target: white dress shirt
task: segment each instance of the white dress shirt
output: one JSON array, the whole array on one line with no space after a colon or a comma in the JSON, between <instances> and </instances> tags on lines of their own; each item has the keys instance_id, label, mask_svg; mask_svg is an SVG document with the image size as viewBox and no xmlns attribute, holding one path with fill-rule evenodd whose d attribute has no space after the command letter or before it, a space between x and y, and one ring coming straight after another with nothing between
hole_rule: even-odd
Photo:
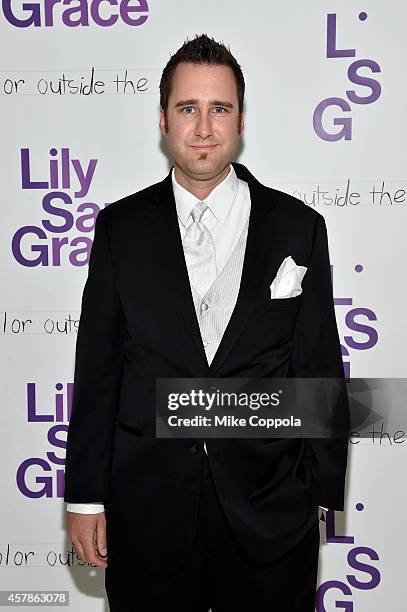
<instances>
[{"instance_id":1,"label":"white dress shirt","mask_svg":"<svg viewBox=\"0 0 407 612\"><path fill-rule=\"evenodd\" d=\"M217 274L219 274L233 251L238 241L245 224L249 216L251 205L248 183L238 178L231 163L228 174L210 193L204 200L208 207L203 214L201 220L211 232L215 247ZM198 200L196 196L179 184L175 176L175 168L173 168L171 177L181 237L183 239L187 228L192 221L191 212ZM96 502L83 504L73 503L67 503L67 511L91 514L105 511L103 504ZM205 441L203 449L207 452Z\"/></svg>"},{"instance_id":2,"label":"white dress shirt","mask_svg":"<svg viewBox=\"0 0 407 612\"><path fill-rule=\"evenodd\" d=\"M232 164L227 175L210 193L204 200L208 207L203 214L201 220L211 232L214 241L217 269L217 274L219 274L236 246L244 226L250 214L250 194L248 184L244 181L238 178ZM172 173L172 181L182 241L188 226L192 221L190 214L195 205L199 201L196 196L179 184L175 177L175 169Z\"/></svg>"}]
</instances>

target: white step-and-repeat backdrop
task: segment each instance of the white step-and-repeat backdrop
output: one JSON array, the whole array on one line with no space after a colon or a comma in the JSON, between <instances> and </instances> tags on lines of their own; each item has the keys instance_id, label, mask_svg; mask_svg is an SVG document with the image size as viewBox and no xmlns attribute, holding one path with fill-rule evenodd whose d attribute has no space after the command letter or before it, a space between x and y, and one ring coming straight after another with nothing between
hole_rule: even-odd
<instances>
[{"instance_id":1,"label":"white step-and-repeat backdrop","mask_svg":"<svg viewBox=\"0 0 407 612\"><path fill-rule=\"evenodd\" d=\"M407 374L405 309L407 294L405 278L407 204L406 147L406 3L368 0L358 3L322 0L281 2L230 0L63 0L2 0L0 17L1 183L1 456L0 589L69 590L71 610L95 612L107 609L103 588L103 571L79 562L66 535L63 496L65 444L72 391L74 353L81 298L96 215L106 204L164 178L169 168L158 127L159 107L158 83L165 63L186 38L203 32L228 44L244 70L246 81L246 127L239 158L263 183L296 195L325 216L328 230L336 311L346 371L352 377L403 377ZM322 531L317 612L405 610L405 523L407 442L402 434L379 427L369 439L351 439L346 512L330 512Z\"/></svg>"}]
</instances>

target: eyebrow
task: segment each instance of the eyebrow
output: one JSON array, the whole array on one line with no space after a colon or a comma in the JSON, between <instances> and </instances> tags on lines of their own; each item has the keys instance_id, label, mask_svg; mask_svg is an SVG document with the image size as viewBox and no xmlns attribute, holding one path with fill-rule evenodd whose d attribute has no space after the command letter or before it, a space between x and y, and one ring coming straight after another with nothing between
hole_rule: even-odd
<instances>
[{"instance_id":1,"label":"eyebrow","mask_svg":"<svg viewBox=\"0 0 407 612\"><path fill-rule=\"evenodd\" d=\"M196 99L190 99L186 100L183 100L179 101L175 104L175 108L177 108L183 106L194 105L199 103L200 102ZM222 106L230 108L234 108L234 106L231 102L218 100L211 100L209 105Z\"/></svg>"}]
</instances>

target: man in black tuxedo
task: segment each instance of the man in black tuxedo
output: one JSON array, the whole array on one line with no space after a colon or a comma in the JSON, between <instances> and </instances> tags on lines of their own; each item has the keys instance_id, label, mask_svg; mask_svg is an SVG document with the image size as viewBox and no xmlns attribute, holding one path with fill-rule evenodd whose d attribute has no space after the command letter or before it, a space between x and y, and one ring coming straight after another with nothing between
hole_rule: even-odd
<instances>
[{"instance_id":1,"label":"man in black tuxedo","mask_svg":"<svg viewBox=\"0 0 407 612\"><path fill-rule=\"evenodd\" d=\"M68 435L65 483L68 531L79 557L106 569L106 589L112 611L212 612L242 611L311 612L315 604L321 507L343 510L347 454L347 439L275 438L171 439L155 438L155 378L256 378L315 377L345 379L334 309L325 218L299 200L261 184L245 166L232 161L243 129L244 79L239 65L226 47L203 35L186 42L170 59L160 80L160 127L175 165L165 179L104 208L97 217L77 339L72 413ZM301 290L292 296L270 299L270 287L282 262L288 258L304 268ZM222 310L202 299L196 288L200 271L199 260L216 285ZM201 327L201 304L221 312L211 327ZM216 344L216 329L227 313L224 329ZM193 207L203 216L188 226ZM213 330L212 354L210 337L202 338L202 330ZM198 240L186 248L189 229ZM234 300L232 277L240 274ZM223 277L215 266L223 261ZM239 272L239 251L243 266Z\"/></svg>"}]
</instances>

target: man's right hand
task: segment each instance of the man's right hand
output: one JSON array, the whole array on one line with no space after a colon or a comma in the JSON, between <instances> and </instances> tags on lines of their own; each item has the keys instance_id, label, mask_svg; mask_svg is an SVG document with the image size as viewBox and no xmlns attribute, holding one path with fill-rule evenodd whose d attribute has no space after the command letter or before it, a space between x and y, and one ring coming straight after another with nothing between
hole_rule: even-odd
<instances>
[{"instance_id":1,"label":"man's right hand","mask_svg":"<svg viewBox=\"0 0 407 612\"><path fill-rule=\"evenodd\" d=\"M103 568L107 568L107 562L106 521L104 512L93 514L85 514L67 511L67 531L76 552L81 561L87 562Z\"/></svg>"}]
</instances>

